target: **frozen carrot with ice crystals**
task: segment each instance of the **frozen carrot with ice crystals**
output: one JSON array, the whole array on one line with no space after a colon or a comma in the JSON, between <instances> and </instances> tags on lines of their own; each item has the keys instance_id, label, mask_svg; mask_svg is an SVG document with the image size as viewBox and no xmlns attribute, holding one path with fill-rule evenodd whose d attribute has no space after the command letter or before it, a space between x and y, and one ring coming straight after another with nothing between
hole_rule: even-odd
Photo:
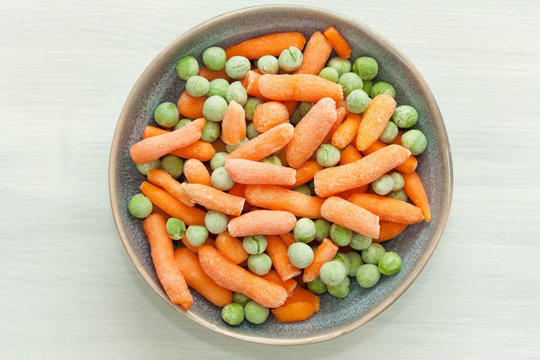
<instances>
[{"instance_id":1,"label":"frozen carrot with ice crystals","mask_svg":"<svg viewBox=\"0 0 540 360\"><path fill-rule=\"evenodd\" d=\"M181 240L182 243L187 249L196 254L198 254L198 250L200 246L194 246L189 243L187 239L186 235L184 235ZM203 244L204 245L213 246L214 248L215 244L214 240L209 237L208 237Z\"/></svg>"},{"instance_id":2,"label":"frozen carrot with ice crystals","mask_svg":"<svg viewBox=\"0 0 540 360\"><path fill-rule=\"evenodd\" d=\"M279 56L283 50L287 49L292 46L302 50L305 44L305 38L300 32L284 32L265 35L260 37L247 40L230 47L225 50L228 59L234 56L243 56L249 59L258 59L265 55Z\"/></svg>"},{"instance_id":3,"label":"frozen carrot with ice crystals","mask_svg":"<svg viewBox=\"0 0 540 360\"><path fill-rule=\"evenodd\" d=\"M224 142L229 145L236 145L242 141L246 136L246 126L245 111L243 107L235 101L233 99L229 104L222 121L222 130L221 137Z\"/></svg>"},{"instance_id":4,"label":"frozen carrot with ice crystals","mask_svg":"<svg viewBox=\"0 0 540 360\"><path fill-rule=\"evenodd\" d=\"M317 172L321 170L322 166L315 161L311 160L306 162L301 166L296 169L296 180L294 184L290 186L285 186L288 188L295 188L312 180Z\"/></svg>"},{"instance_id":5,"label":"frozen carrot with ice crystals","mask_svg":"<svg viewBox=\"0 0 540 360\"><path fill-rule=\"evenodd\" d=\"M210 161L216 152L214 148L210 143L198 140L189 146L171 151L170 154L179 157L186 159L194 158L200 161ZM143 139L151 137L168 133L169 131L165 130L155 127L150 126L146 126L143 135Z\"/></svg>"},{"instance_id":6,"label":"frozen carrot with ice crystals","mask_svg":"<svg viewBox=\"0 0 540 360\"><path fill-rule=\"evenodd\" d=\"M321 208L321 215L327 220L344 227L370 237L375 238L379 237L379 217L365 209L339 197L333 196L327 199L326 199Z\"/></svg>"},{"instance_id":7,"label":"frozen carrot with ice crystals","mask_svg":"<svg viewBox=\"0 0 540 360\"><path fill-rule=\"evenodd\" d=\"M277 321L282 323L289 322L294 322L306 320L314 314L315 310L314 306L307 302L294 302L271 310L275 317Z\"/></svg>"},{"instance_id":8,"label":"frozen carrot with ice crystals","mask_svg":"<svg viewBox=\"0 0 540 360\"><path fill-rule=\"evenodd\" d=\"M255 161L259 161L274 153L282 148L289 143L293 136L294 132L294 127L290 124L281 124L250 140L226 156L226 159L245 159Z\"/></svg>"},{"instance_id":9,"label":"frozen carrot with ice crystals","mask_svg":"<svg viewBox=\"0 0 540 360\"><path fill-rule=\"evenodd\" d=\"M323 98L329 97L336 101L343 99L343 93L341 85L332 82L316 75L306 74L285 74L281 75L265 74L260 77L258 84L260 93L265 97L273 100L284 101L289 101L293 100L298 101L316 102Z\"/></svg>"},{"instance_id":10,"label":"frozen carrot with ice crystals","mask_svg":"<svg viewBox=\"0 0 540 360\"><path fill-rule=\"evenodd\" d=\"M184 91L179 98L177 103L177 107L180 114L188 118L194 119L203 117L203 111L202 113L204 103L207 98L206 96L196 97L191 96L187 91Z\"/></svg>"},{"instance_id":11,"label":"frozen carrot with ice crystals","mask_svg":"<svg viewBox=\"0 0 540 360\"><path fill-rule=\"evenodd\" d=\"M340 165L345 165L350 163L361 159L362 157L361 153L356 149L354 145L350 144L341 152Z\"/></svg>"},{"instance_id":12,"label":"frozen carrot with ice crystals","mask_svg":"<svg viewBox=\"0 0 540 360\"><path fill-rule=\"evenodd\" d=\"M283 241L287 246L288 247L293 243L297 242L296 241L293 234L291 233L286 233L284 234L280 234L280 236Z\"/></svg>"},{"instance_id":13,"label":"frozen carrot with ice crystals","mask_svg":"<svg viewBox=\"0 0 540 360\"><path fill-rule=\"evenodd\" d=\"M351 54L351 49L347 42L339 32L332 26L330 26L324 31L324 35L329 41L336 52L339 56L345 59L349 58Z\"/></svg>"},{"instance_id":14,"label":"frozen carrot with ice crystals","mask_svg":"<svg viewBox=\"0 0 540 360\"><path fill-rule=\"evenodd\" d=\"M317 248L314 252L314 258L312 263L308 267L304 269L303 280L305 283L315 280L319 275L320 269L322 265L331 260L332 260L337 253L340 248L330 240L325 238L321 244Z\"/></svg>"},{"instance_id":15,"label":"frozen carrot with ice crystals","mask_svg":"<svg viewBox=\"0 0 540 360\"><path fill-rule=\"evenodd\" d=\"M404 185L404 189L407 195L415 205L421 209L424 216L426 222L430 222L431 218L431 213L427 195L421 180L417 173L413 171L414 172L408 173L401 172L405 182Z\"/></svg>"},{"instance_id":16,"label":"frozen carrot with ice crystals","mask_svg":"<svg viewBox=\"0 0 540 360\"><path fill-rule=\"evenodd\" d=\"M231 236L226 230L218 235L215 241L215 246L218 251L231 261L236 264L240 264L247 260L249 255L244 249L241 241L235 237Z\"/></svg>"},{"instance_id":17,"label":"frozen carrot with ice crystals","mask_svg":"<svg viewBox=\"0 0 540 360\"><path fill-rule=\"evenodd\" d=\"M154 169L147 173L147 177L149 182L164 189L171 195L182 202L186 205L190 206L194 206L194 202L193 204L181 188L181 184L177 181L169 174L163 170L159 169Z\"/></svg>"},{"instance_id":18,"label":"frozen carrot with ice crystals","mask_svg":"<svg viewBox=\"0 0 540 360\"><path fill-rule=\"evenodd\" d=\"M411 154L402 164L398 165L395 169L401 172L408 173L415 171L417 164L417 159ZM385 147L389 146L378 140L377 140L367 149L361 152L365 155L368 155Z\"/></svg>"},{"instance_id":19,"label":"frozen carrot with ice crystals","mask_svg":"<svg viewBox=\"0 0 540 360\"><path fill-rule=\"evenodd\" d=\"M275 283L285 288L288 294L290 295L297 286L297 281L291 278L287 280L283 281L280 276L276 270L271 269L267 274L260 276L263 278L267 280Z\"/></svg>"},{"instance_id":20,"label":"frozen carrot with ice crystals","mask_svg":"<svg viewBox=\"0 0 540 360\"><path fill-rule=\"evenodd\" d=\"M227 159L225 163L225 169L234 182L245 184L258 184L281 185L291 185L295 183L296 179L296 171L291 168L273 164L241 159Z\"/></svg>"},{"instance_id":21,"label":"frozen carrot with ice crystals","mask_svg":"<svg viewBox=\"0 0 540 360\"><path fill-rule=\"evenodd\" d=\"M246 90L247 94L258 98L265 101L269 100L262 96L259 90L258 81L262 75L259 70L255 69L256 70L250 70L242 80L242 84Z\"/></svg>"},{"instance_id":22,"label":"frozen carrot with ice crystals","mask_svg":"<svg viewBox=\"0 0 540 360\"><path fill-rule=\"evenodd\" d=\"M263 133L276 126L280 124L289 122L289 112L284 104L280 102L276 101L269 101L259 105L256 109L253 116L253 125L255 129L261 133Z\"/></svg>"},{"instance_id":23,"label":"frozen carrot with ice crystals","mask_svg":"<svg viewBox=\"0 0 540 360\"><path fill-rule=\"evenodd\" d=\"M332 46L328 39L319 31L315 31L310 38L303 53L303 59L300 68L294 72L300 74L309 74L318 75L319 73L324 67L330 56L332 50Z\"/></svg>"},{"instance_id":24,"label":"frozen carrot with ice crystals","mask_svg":"<svg viewBox=\"0 0 540 360\"><path fill-rule=\"evenodd\" d=\"M356 143L358 150L363 151L372 145L380 137L392 115L396 107L396 101L391 96L384 94L375 96L366 110L358 127Z\"/></svg>"},{"instance_id":25,"label":"frozen carrot with ice crystals","mask_svg":"<svg viewBox=\"0 0 540 360\"><path fill-rule=\"evenodd\" d=\"M392 221L394 222L406 224L413 224L418 223L424 220L421 209L407 202L375 194L368 194L356 193L347 200L365 209L378 216L382 220Z\"/></svg>"},{"instance_id":26,"label":"frozen carrot with ice crystals","mask_svg":"<svg viewBox=\"0 0 540 360\"><path fill-rule=\"evenodd\" d=\"M288 248L287 246L279 236L273 235L266 236L267 240L267 247L266 251L272 260L272 263L274 267L283 281L291 279L295 277L301 273L301 270L292 265L287 254Z\"/></svg>"},{"instance_id":27,"label":"frozen carrot with ice crystals","mask_svg":"<svg viewBox=\"0 0 540 360\"><path fill-rule=\"evenodd\" d=\"M211 186L211 178L207 168L201 161L194 159L188 159L184 164L183 172L186 178L189 183L201 184Z\"/></svg>"},{"instance_id":28,"label":"frozen carrot with ice crystals","mask_svg":"<svg viewBox=\"0 0 540 360\"><path fill-rule=\"evenodd\" d=\"M298 287L294 289L285 302L284 306L285 305L292 303L301 301L310 303L314 308L317 313L320 308L320 297L316 295L310 291L302 287L298 286Z\"/></svg>"},{"instance_id":29,"label":"frozen carrot with ice crystals","mask_svg":"<svg viewBox=\"0 0 540 360\"><path fill-rule=\"evenodd\" d=\"M325 199L308 195L281 187L269 185L247 185L244 194L247 201L252 205L273 210L278 210L289 211L298 217L319 218L321 217L320 209Z\"/></svg>"},{"instance_id":30,"label":"frozen carrot with ice crystals","mask_svg":"<svg viewBox=\"0 0 540 360\"><path fill-rule=\"evenodd\" d=\"M325 144L330 143L334 133L335 133L344 120L345 116L346 113L344 109L340 107L336 107L336 111L337 117L336 121L332 126L330 130L324 139L322 143Z\"/></svg>"},{"instance_id":31,"label":"frozen carrot with ice crystals","mask_svg":"<svg viewBox=\"0 0 540 360\"><path fill-rule=\"evenodd\" d=\"M406 224L395 223L395 222L381 220L379 223L380 227L380 233L378 238L372 240L377 243L383 242L394 238L398 236L405 230L408 225Z\"/></svg>"},{"instance_id":32,"label":"frozen carrot with ice crystals","mask_svg":"<svg viewBox=\"0 0 540 360\"><path fill-rule=\"evenodd\" d=\"M200 184L192 184L182 183L182 189L190 199L192 201L205 207L205 208L221 212L228 215L236 216L241 214L244 206L245 199L241 197L229 194L209 186Z\"/></svg>"},{"instance_id":33,"label":"frozen carrot with ice crystals","mask_svg":"<svg viewBox=\"0 0 540 360\"><path fill-rule=\"evenodd\" d=\"M234 218L229 221L228 228L229 234L236 237L240 236L259 235L277 235L289 232L293 229L296 224L296 217L292 213L284 211L260 210L255 210Z\"/></svg>"},{"instance_id":34,"label":"frozen carrot with ice crystals","mask_svg":"<svg viewBox=\"0 0 540 360\"><path fill-rule=\"evenodd\" d=\"M357 114L351 113L346 119L338 128L332 137L332 145L340 149L343 149L353 141L357 135L359 125L361 121L361 117Z\"/></svg>"}]
</instances>

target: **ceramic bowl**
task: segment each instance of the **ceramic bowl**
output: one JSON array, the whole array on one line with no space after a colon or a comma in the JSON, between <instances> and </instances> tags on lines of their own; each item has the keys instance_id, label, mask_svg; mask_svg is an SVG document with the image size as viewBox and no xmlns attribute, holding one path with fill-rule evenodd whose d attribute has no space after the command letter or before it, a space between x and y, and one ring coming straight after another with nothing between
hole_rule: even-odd
<instances>
[{"instance_id":1,"label":"ceramic bowl","mask_svg":"<svg viewBox=\"0 0 540 360\"><path fill-rule=\"evenodd\" d=\"M111 149L109 169L110 198L115 222L126 250L137 270L157 294L183 314L202 325L217 332L242 340L266 344L287 345L314 343L338 337L355 329L369 321L386 309L412 284L427 263L440 238L446 223L451 203L452 189L452 170L450 148L443 120L433 95L419 72L405 56L385 39L355 19L326 10L297 6L260 6L233 11L209 20L183 34L164 49L146 69L137 81L129 95L119 118ZM193 291L194 305L187 313L170 303L156 276L151 257L148 242L143 232L140 220L130 216L127 207L129 198L139 192L138 186L146 178L138 172L129 155L130 146L140 140L144 127L153 123L153 111L158 104L164 101L176 102L185 85L175 74L175 65L183 56L194 55L202 65L201 55L205 48L216 45L224 48L247 39L274 32L299 31L308 38L313 32L324 29L331 25L335 26L348 41L353 50L351 59L368 54L379 62L379 73L376 80L384 80L395 86L397 104L410 104L418 110L419 122L417 126L428 137L428 148L419 158L418 172L424 183L431 204L432 222L410 226L398 238L384 243L385 248L401 255L403 262L402 270L393 276L383 276L380 282L371 289L361 289L353 278L350 295L343 299L324 294L321 298L321 310L305 322L278 324L272 316L263 325L253 325L246 321L234 328L221 320L220 310Z\"/></svg>"}]
</instances>

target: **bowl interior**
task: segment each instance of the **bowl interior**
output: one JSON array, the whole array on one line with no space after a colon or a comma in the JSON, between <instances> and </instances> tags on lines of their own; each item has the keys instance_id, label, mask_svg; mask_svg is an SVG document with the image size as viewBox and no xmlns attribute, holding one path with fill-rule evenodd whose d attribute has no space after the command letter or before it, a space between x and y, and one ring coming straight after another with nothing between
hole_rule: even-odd
<instances>
[{"instance_id":1,"label":"bowl interior","mask_svg":"<svg viewBox=\"0 0 540 360\"><path fill-rule=\"evenodd\" d=\"M299 31L308 38L314 32L334 25L348 41L353 51L351 58L366 55L374 57L379 63L379 73L376 79L390 82L396 89L398 104L410 104L418 110L419 120L417 127L425 133L428 139L428 148L419 158L418 172L422 179L429 197L433 216L432 222L412 225L398 238L384 243L385 248L401 255L403 262L402 270L394 276L383 276L379 284L371 289L361 289L352 277L351 294L343 300L326 294L321 297L321 310L308 320L300 323L279 324L271 315L265 324L256 326L246 322L237 327L232 327L221 321L219 308L211 304L194 291L194 305L186 314L203 325L228 335L250 341L274 344L298 344L326 340L343 334L370 320L393 302L414 280L429 258L435 247L446 222L451 198L451 166L448 142L440 114L433 96L416 70L405 58L382 38L352 19L323 10L290 6L263 6L235 11L205 22L177 39L157 57L140 78L129 96L120 118L111 149L110 178L111 200L116 223L125 246L136 267L158 294L168 301L156 277L147 240L142 230L141 221L129 215L127 205L129 198L139 192L138 187L145 177L137 171L129 155L129 147L139 140L145 126L153 123L153 111L158 104L164 101L176 102L186 84L175 75L175 63L185 55L194 55L202 65L201 54L208 47L216 45L224 48L244 40L270 33L288 31Z\"/></svg>"}]
</instances>

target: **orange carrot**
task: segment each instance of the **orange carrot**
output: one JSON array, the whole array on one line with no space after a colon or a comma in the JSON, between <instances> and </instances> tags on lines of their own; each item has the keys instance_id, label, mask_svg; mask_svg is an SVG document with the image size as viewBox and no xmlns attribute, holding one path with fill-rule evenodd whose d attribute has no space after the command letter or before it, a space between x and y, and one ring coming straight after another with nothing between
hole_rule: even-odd
<instances>
[{"instance_id":1,"label":"orange carrot","mask_svg":"<svg viewBox=\"0 0 540 360\"><path fill-rule=\"evenodd\" d=\"M182 243L187 249L196 254L198 253L198 250L200 246L194 246L189 243L187 239L186 235L184 235L181 240ZM214 248L215 244L214 240L209 237L208 237L203 244L204 245L213 246Z\"/></svg>"},{"instance_id":2,"label":"orange carrot","mask_svg":"<svg viewBox=\"0 0 540 360\"><path fill-rule=\"evenodd\" d=\"M246 136L246 126L245 111L243 107L234 100L229 103L229 105L222 120L222 130L221 137L223 141L227 144L232 145L236 145L242 141Z\"/></svg>"},{"instance_id":3,"label":"orange carrot","mask_svg":"<svg viewBox=\"0 0 540 360\"><path fill-rule=\"evenodd\" d=\"M241 214L244 206L245 199L241 197L235 196L206 185L198 184L189 184L185 183L181 185L183 190L190 199L192 201L205 207L205 208L221 212L228 215L232 215L236 216Z\"/></svg>"},{"instance_id":4,"label":"orange carrot","mask_svg":"<svg viewBox=\"0 0 540 360\"><path fill-rule=\"evenodd\" d=\"M255 161L259 161L281 149L293 138L294 128L291 124L281 124L258 136L250 140L246 143L242 145L227 156L226 159L246 159Z\"/></svg>"},{"instance_id":5,"label":"orange carrot","mask_svg":"<svg viewBox=\"0 0 540 360\"><path fill-rule=\"evenodd\" d=\"M296 169L296 179L294 184L290 186L286 186L286 188L295 188L312 180L316 173L323 168L315 161L306 161L303 165Z\"/></svg>"},{"instance_id":6,"label":"orange carrot","mask_svg":"<svg viewBox=\"0 0 540 360\"><path fill-rule=\"evenodd\" d=\"M386 241L394 238L398 236L405 230L408 225L406 224L395 223L395 222L381 220L379 224L380 224L380 233L378 239L372 239L372 241L378 243Z\"/></svg>"},{"instance_id":7,"label":"orange carrot","mask_svg":"<svg viewBox=\"0 0 540 360\"><path fill-rule=\"evenodd\" d=\"M152 214L156 214L155 213L162 215L167 221L170 217L170 216L162 210L156 206L154 205L152 209Z\"/></svg>"},{"instance_id":8,"label":"orange carrot","mask_svg":"<svg viewBox=\"0 0 540 360\"><path fill-rule=\"evenodd\" d=\"M340 248L329 239L324 239L322 243L318 246L314 253L314 258L312 263L308 267L304 269L303 280L305 283L310 282L316 279L319 275L320 269L322 265L331 260L332 260L337 253Z\"/></svg>"},{"instance_id":9,"label":"orange carrot","mask_svg":"<svg viewBox=\"0 0 540 360\"><path fill-rule=\"evenodd\" d=\"M254 274L235 264L223 256L214 247L204 245L199 247L199 261L204 272L219 285L230 290L244 294L264 307L274 308L282 305L285 301L288 295L287 291L281 286L273 282L264 279Z\"/></svg>"},{"instance_id":10,"label":"orange carrot","mask_svg":"<svg viewBox=\"0 0 540 360\"><path fill-rule=\"evenodd\" d=\"M368 194L356 193L347 200L365 209L378 216L382 220L392 221L394 222L406 224L413 224L421 222L424 218L421 209L404 201L399 200L375 194Z\"/></svg>"},{"instance_id":11,"label":"orange carrot","mask_svg":"<svg viewBox=\"0 0 540 360\"><path fill-rule=\"evenodd\" d=\"M404 133L403 131L399 131L398 134L394 140L393 142L392 140L392 144L401 144L401 138Z\"/></svg>"},{"instance_id":12,"label":"orange carrot","mask_svg":"<svg viewBox=\"0 0 540 360\"><path fill-rule=\"evenodd\" d=\"M296 223L296 217L292 213L284 211L260 210L255 210L232 219L230 221L228 225L228 231L233 236L266 235L277 235L289 232L293 229Z\"/></svg>"},{"instance_id":13,"label":"orange carrot","mask_svg":"<svg viewBox=\"0 0 540 360\"><path fill-rule=\"evenodd\" d=\"M351 113L335 132L332 137L332 145L340 149L344 148L352 142L357 135L358 129L361 119L360 115Z\"/></svg>"},{"instance_id":14,"label":"orange carrot","mask_svg":"<svg viewBox=\"0 0 540 360\"><path fill-rule=\"evenodd\" d=\"M373 144L379 138L391 117L396 107L396 101L391 96L384 94L375 96L365 111L362 120L359 125L356 141L357 150L363 151Z\"/></svg>"},{"instance_id":15,"label":"orange carrot","mask_svg":"<svg viewBox=\"0 0 540 360\"><path fill-rule=\"evenodd\" d=\"M231 261L236 264L242 263L248 259L249 254L245 250L241 241L235 237L232 236L226 231L219 234L216 239L215 245L218 251Z\"/></svg>"},{"instance_id":16,"label":"orange carrot","mask_svg":"<svg viewBox=\"0 0 540 360\"><path fill-rule=\"evenodd\" d=\"M284 104L287 109L289 116L290 117L294 111L298 104L298 102L296 101L283 101L282 103Z\"/></svg>"},{"instance_id":17,"label":"orange carrot","mask_svg":"<svg viewBox=\"0 0 540 360\"><path fill-rule=\"evenodd\" d=\"M166 293L174 304L179 304L183 310L188 310L193 303L193 299L187 287L186 282L180 268L176 262L174 256L172 240L169 237L166 227L166 221L164 217L159 214L150 214L143 222L143 228L150 244L151 255L158 278Z\"/></svg>"},{"instance_id":18,"label":"orange carrot","mask_svg":"<svg viewBox=\"0 0 540 360\"><path fill-rule=\"evenodd\" d=\"M287 101L293 100L298 101L303 101L316 102L326 97L329 97L336 101L343 99L343 93L341 85L332 82L316 75L306 74L286 74L280 75L266 74L261 76L258 83L260 93L264 96L272 100Z\"/></svg>"},{"instance_id":19,"label":"orange carrot","mask_svg":"<svg viewBox=\"0 0 540 360\"><path fill-rule=\"evenodd\" d=\"M286 106L282 103L277 101L269 101L257 106L253 116L253 125L255 129L261 133L263 133L276 126L280 124L289 122L289 113Z\"/></svg>"},{"instance_id":20,"label":"orange carrot","mask_svg":"<svg viewBox=\"0 0 540 360\"><path fill-rule=\"evenodd\" d=\"M246 185L245 184L235 183L232 188L228 191L228 195L229 194L245 198L244 191L246 187Z\"/></svg>"},{"instance_id":21,"label":"orange carrot","mask_svg":"<svg viewBox=\"0 0 540 360\"><path fill-rule=\"evenodd\" d=\"M337 109L342 108L345 113L345 117L349 115L350 113L350 112L347 107L346 103L346 99L339 100L341 101L336 102L336 107L339 108Z\"/></svg>"},{"instance_id":22,"label":"orange carrot","mask_svg":"<svg viewBox=\"0 0 540 360\"><path fill-rule=\"evenodd\" d=\"M206 212L195 207L189 207L165 191L145 181L141 184L140 189L143 194L155 205L171 216L179 219L188 225L204 225L204 219Z\"/></svg>"},{"instance_id":23,"label":"orange carrot","mask_svg":"<svg viewBox=\"0 0 540 360\"><path fill-rule=\"evenodd\" d=\"M342 151L340 161L340 165L345 165L361 159L362 157L361 153L353 146L355 145L350 144Z\"/></svg>"},{"instance_id":24,"label":"orange carrot","mask_svg":"<svg viewBox=\"0 0 540 360\"><path fill-rule=\"evenodd\" d=\"M330 56L332 50L332 46L331 44L320 31L316 31L310 38L303 53L303 59L300 68L295 72L299 74L309 74L318 75L320 71L324 68L327 61Z\"/></svg>"},{"instance_id":25,"label":"orange carrot","mask_svg":"<svg viewBox=\"0 0 540 360\"><path fill-rule=\"evenodd\" d=\"M332 46L336 52L339 56L345 59L349 58L351 54L351 49L347 42L339 32L332 26L331 26L324 31L325 37L329 40Z\"/></svg>"},{"instance_id":26,"label":"orange carrot","mask_svg":"<svg viewBox=\"0 0 540 360\"><path fill-rule=\"evenodd\" d=\"M321 208L322 217L327 220L344 227L370 237L375 238L379 237L379 217L365 209L348 201L338 197L333 196L327 199L326 199Z\"/></svg>"},{"instance_id":27,"label":"orange carrot","mask_svg":"<svg viewBox=\"0 0 540 360\"><path fill-rule=\"evenodd\" d=\"M291 185L295 183L296 179L296 171L291 168L273 164L241 159L227 159L225 163L225 169L233 181L244 184L258 184L281 185Z\"/></svg>"},{"instance_id":28,"label":"orange carrot","mask_svg":"<svg viewBox=\"0 0 540 360\"><path fill-rule=\"evenodd\" d=\"M284 305L292 303L301 301L310 303L314 308L317 313L320 308L320 297L302 287L296 287L286 300Z\"/></svg>"},{"instance_id":29,"label":"orange carrot","mask_svg":"<svg viewBox=\"0 0 540 360\"><path fill-rule=\"evenodd\" d=\"M210 143L199 140L192 144L184 148L174 150L170 152L170 154L186 159L193 158L202 161L209 161L213 157L216 152L214 148ZM150 126L146 126L143 135L143 139L151 137L168 133L169 131L165 130L155 127Z\"/></svg>"},{"instance_id":30,"label":"orange carrot","mask_svg":"<svg viewBox=\"0 0 540 360\"><path fill-rule=\"evenodd\" d=\"M188 118L195 119L204 117L202 112L204 103L207 98L206 96L196 97L191 96L187 91L184 91L179 98L177 103L177 107L180 114Z\"/></svg>"},{"instance_id":31,"label":"orange carrot","mask_svg":"<svg viewBox=\"0 0 540 360\"><path fill-rule=\"evenodd\" d=\"M290 295L296 287L297 285L297 281L293 279L292 278L285 281L282 280L280 276L276 270L271 269L267 274L260 276L263 278L267 280L275 283L285 288L288 294Z\"/></svg>"},{"instance_id":32,"label":"orange carrot","mask_svg":"<svg viewBox=\"0 0 540 360\"><path fill-rule=\"evenodd\" d=\"M134 162L139 164L155 160L168 153L179 148L183 148L196 142L200 138L202 129L205 123L205 119L201 118L177 130L161 135L144 139L130 147L130 154Z\"/></svg>"},{"instance_id":33,"label":"orange carrot","mask_svg":"<svg viewBox=\"0 0 540 360\"><path fill-rule=\"evenodd\" d=\"M277 321L281 323L303 321L307 319L313 315L315 311L313 305L307 302L294 302L271 310L275 317Z\"/></svg>"},{"instance_id":34,"label":"orange carrot","mask_svg":"<svg viewBox=\"0 0 540 360\"><path fill-rule=\"evenodd\" d=\"M258 98L265 101L269 100L262 95L259 90L259 86L258 84L259 80L262 75L258 69L250 70L242 80L242 84L246 90L247 94Z\"/></svg>"},{"instance_id":35,"label":"orange carrot","mask_svg":"<svg viewBox=\"0 0 540 360\"><path fill-rule=\"evenodd\" d=\"M426 222L430 222L431 218L431 213L427 195L421 180L417 173L413 171L414 172L409 173L405 173L401 172L405 182L404 189L407 195L415 205L421 209L424 216Z\"/></svg>"},{"instance_id":36,"label":"orange carrot","mask_svg":"<svg viewBox=\"0 0 540 360\"><path fill-rule=\"evenodd\" d=\"M332 126L330 130L324 139L322 143L325 144L330 143L334 133L335 133L344 120L345 116L346 113L344 109L340 107L336 107L336 111L337 117L336 121Z\"/></svg>"},{"instance_id":37,"label":"orange carrot","mask_svg":"<svg viewBox=\"0 0 540 360\"><path fill-rule=\"evenodd\" d=\"M296 241L293 234L291 233L286 233L284 234L280 234L280 236L283 241L287 246L288 247L293 243L297 242Z\"/></svg>"},{"instance_id":38,"label":"orange carrot","mask_svg":"<svg viewBox=\"0 0 540 360\"><path fill-rule=\"evenodd\" d=\"M234 81L230 78L229 78L224 68L221 70L212 70L204 66L200 68L198 75L205 78L209 81L212 81L219 78L225 79L229 82Z\"/></svg>"},{"instance_id":39,"label":"orange carrot","mask_svg":"<svg viewBox=\"0 0 540 360\"><path fill-rule=\"evenodd\" d=\"M249 59L257 59L265 55L279 56L283 50L287 49L292 46L302 50L305 44L305 38L301 33L295 32L284 32L282 33L275 33L244 41L236 45L230 47L225 50L228 59L234 56L243 56Z\"/></svg>"},{"instance_id":40,"label":"orange carrot","mask_svg":"<svg viewBox=\"0 0 540 360\"><path fill-rule=\"evenodd\" d=\"M406 160L410 154L410 150L398 145L390 145L349 164L324 169L318 172L314 178L315 190L318 196L325 197L347 190L368 184L377 179Z\"/></svg>"},{"instance_id":41,"label":"orange carrot","mask_svg":"<svg viewBox=\"0 0 540 360\"><path fill-rule=\"evenodd\" d=\"M285 281L293 278L301 273L301 270L292 265L287 254L288 248L287 246L279 236L271 235L266 236L267 242L267 253L270 257L273 265L276 270L283 281Z\"/></svg>"},{"instance_id":42,"label":"orange carrot","mask_svg":"<svg viewBox=\"0 0 540 360\"><path fill-rule=\"evenodd\" d=\"M410 173L416 170L417 164L417 159L412 155L410 155L403 163L395 168L397 170L401 172ZM361 152L365 155L368 155L383 148L389 145L387 145L378 140L377 140L367 149Z\"/></svg>"},{"instance_id":43,"label":"orange carrot","mask_svg":"<svg viewBox=\"0 0 540 360\"><path fill-rule=\"evenodd\" d=\"M186 177L187 181L190 183L200 184L204 185L211 186L211 178L207 168L201 161L194 159L188 159L184 164L183 172Z\"/></svg>"},{"instance_id":44,"label":"orange carrot","mask_svg":"<svg viewBox=\"0 0 540 360\"><path fill-rule=\"evenodd\" d=\"M252 205L273 210L279 210L288 211L299 217L320 218L321 214L320 210L324 199L318 197L306 195L302 193L277 186L267 185L247 185L245 191L245 199Z\"/></svg>"},{"instance_id":45,"label":"orange carrot","mask_svg":"<svg viewBox=\"0 0 540 360\"><path fill-rule=\"evenodd\" d=\"M336 122L337 116L335 105L335 101L329 98L324 98L315 104L311 109L297 125L294 129L294 136L288 144L285 150L287 162L292 168L298 168L306 162L315 152L320 145L334 123Z\"/></svg>"},{"instance_id":46,"label":"orange carrot","mask_svg":"<svg viewBox=\"0 0 540 360\"><path fill-rule=\"evenodd\" d=\"M218 285L209 277L205 274L199 262L197 255L185 248L179 248L174 251L174 256L187 283L191 287L215 305L222 307L232 302L232 292Z\"/></svg>"},{"instance_id":47,"label":"orange carrot","mask_svg":"<svg viewBox=\"0 0 540 360\"><path fill-rule=\"evenodd\" d=\"M194 202L193 204L181 188L181 184L177 181L169 174L163 170L159 169L154 169L147 173L147 177L149 182L166 190L168 193L188 206L194 206Z\"/></svg>"},{"instance_id":48,"label":"orange carrot","mask_svg":"<svg viewBox=\"0 0 540 360\"><path fill-rule=\"evenodd\" d=\"M359 193L365 193L368 189L368 185L365 185L342 192L333 195L339 197L346 200L351 196L354 194Z\"/></svg>"}]
</instances>

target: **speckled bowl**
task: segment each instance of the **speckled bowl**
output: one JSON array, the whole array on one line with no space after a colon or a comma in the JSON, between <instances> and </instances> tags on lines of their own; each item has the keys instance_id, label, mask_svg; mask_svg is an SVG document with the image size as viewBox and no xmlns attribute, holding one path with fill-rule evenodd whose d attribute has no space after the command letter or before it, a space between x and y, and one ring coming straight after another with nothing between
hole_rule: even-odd
<instances>
[{"instance_id":1,"label":"speckled bowl","mask_svg":"<svg viewBox=\"0 0 540 360\"><path fill-rule=\"evenodd\" d=\"M190 318L209 329L238 339L265 344L286 345L314 343L338 337L355 329L377 316L395 301L413 282L427 263L440 238L446 223L451 203L452 189L452 169L449 143L441 115L435 100L425 81L410 61L385 39L355 19L325 10L296 6L258 6L234 11L209 20L183 34L160 53L139 78L128 97L119 119L112 144L109 168L110 198L115 222L126 250L138 271L159 296ZM136 169L129 155L129 147L140 139L144 127L153 122L153 110L162 101L176 101L186 85L175 75L175 63L187 54L196 56L201 64L201 54L205 48L216 45L224 48L244 40L270 33L288 31L300 31L308 38L314 31L324 29L333 24L344 35L353 50L352 59L365 54L376 58L380 65L377 79L390 82L396 88L398 104L410 104L418 110L420 119L417 127L428 136L428 148L419 158L418 171L425 185L430 201L433 217L431 222L409 226L401 236L384 244L386 249L400 254L404 263L401 271L394 276L383 276L378 285L370 289L361 289L353 279L350 295L343 300L326 294L321 297L321 310L305 322L280 324L271 315L264 325L253 325L246 321L238 327L229 326L221 320L219 308L211 304L193 290L194 306L186 313L170 302L159 283L153 266L148 243L139 220L129 215L127 208L129 198L139 192L138 187L144 178Z\"/></svg>"}]
</instances>

